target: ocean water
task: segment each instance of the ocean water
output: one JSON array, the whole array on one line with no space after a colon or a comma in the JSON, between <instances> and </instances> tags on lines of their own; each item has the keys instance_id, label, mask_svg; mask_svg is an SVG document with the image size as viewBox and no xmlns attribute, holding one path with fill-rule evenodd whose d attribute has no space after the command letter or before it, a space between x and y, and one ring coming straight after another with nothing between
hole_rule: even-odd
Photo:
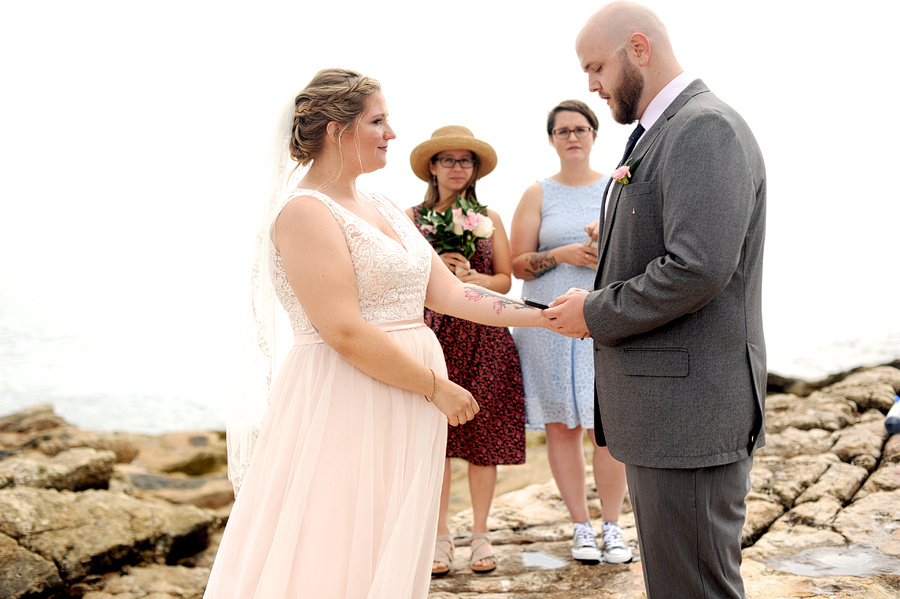
<instances>
[{"instance_id":1,"label":"ocean water","mask_svg":"<svg viewBox=\"0 0 900 599\"><path fill-rule=\"evenodd\" d=\"M120 319L110 315L108 308L94 315L84 305L74 312L87 317L73 318L70 310L57 310L11 299L0 294L0 417L35 404L50 403L61 417L79 427L100 431L127 431L155 434L186 430L223 430L225 407L236 389L243 322L223 331L224 316L211 319L220 325L206 331L187 315L180 320L172 315L141 328L136 325L122 326ZM900 329L871 328L862 336L828 334L841 327L817 327L801 333L791 326L797 319L787 319L767 326L769 371L812 381L859 366L881 364L900 358Z\"/></svg>"},{"instance_id":2,"label":"ocean water","mask_svg":"<svg viewBox=\"0 0 900 599\"><path fill-rule=\"evenodd\" d=\"M234 330L218 339L192 321L189 314L180 319L170 315L160 322L139 322L117 314L107 306L93 311L86 305L61 309L14 300L0 293L0 417L35 404L50 403L65 421L83 428L100 431L127 431L154 434L184 430L224 430L224 407L232 396L237 383L234 373L239 362L240 348Z\"/></svg>"}]
</instances>

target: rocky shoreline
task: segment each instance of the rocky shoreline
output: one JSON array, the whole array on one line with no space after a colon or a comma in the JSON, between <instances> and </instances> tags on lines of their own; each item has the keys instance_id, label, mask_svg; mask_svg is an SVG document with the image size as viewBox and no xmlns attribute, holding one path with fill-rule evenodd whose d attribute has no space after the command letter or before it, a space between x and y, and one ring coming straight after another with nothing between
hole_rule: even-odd
<instances>
[{"instance_id":1,"label":"rocky shoreline","mask_svg":"<svg viewBox=\"0 0 900 599\"><path fill-rule=\"evenodd\" d=\"M200 599L234 498L225 474L225 437L215 431L154 436L124 433L106 434L81 430L66 423L46 404L0 418L0 599ZM748 599L776 599L823 595L867 599L900 597L900 435L888 437L883 418L900 389L900 362L857 370L814 384L770 375L767 405L768 445L756 454L743 536L744 562L742 567ZM571 525L553 480L506 492L496 499L489 522L500 565L489 575L476 575L467 568L469 510L459 512L452 519L457 545L454 572L432 582L430 599L515 597L519 599L642 598L644 592L633 517L627 504L622 519L625 537L637 554L633 564L582 565L569 557ZM602 517L589 472L592 518Z\"/></svg>"}]
</instances>

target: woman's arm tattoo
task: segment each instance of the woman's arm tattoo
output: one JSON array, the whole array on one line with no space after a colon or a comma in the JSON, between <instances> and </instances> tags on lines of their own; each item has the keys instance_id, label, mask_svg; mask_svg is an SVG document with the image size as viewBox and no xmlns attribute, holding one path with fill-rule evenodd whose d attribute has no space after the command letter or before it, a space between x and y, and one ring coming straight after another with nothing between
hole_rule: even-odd
<instances>
[{"instance_id":1,"label":"woman's arm tattoo","mask_svg":"<svg viewBox=\"0 0 900 599\"><path fill-rule=\"evenodd\" d=\"M549 251L531 253L528 258L528 263L530 268L526 268L525 272L536 278L555 268L558 264L555 258L554 258L549 255Z\"/></svg>"},{"instance_id":2,"label":"woman's arm tattoo","mask_svg":"<svg viewBox=\"0 0 900 599\"><path fill-rule=\"evenodd\" d=\"M493 310L499 315L505 307L510 307L517 310L524 309L536 309L526 305L521 301L512 299L480 287L469 285L465 285L465 295L468 300L476 302L486 298L493 298Z\"/></svg>"}]
</instances>

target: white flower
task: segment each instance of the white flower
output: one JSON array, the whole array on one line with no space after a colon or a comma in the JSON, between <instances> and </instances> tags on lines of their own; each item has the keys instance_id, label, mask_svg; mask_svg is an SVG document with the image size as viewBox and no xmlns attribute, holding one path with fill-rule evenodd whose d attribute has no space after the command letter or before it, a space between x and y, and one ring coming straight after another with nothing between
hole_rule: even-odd
<instances>
[{"instance_id":1,"label":"white flower","mask_svg":"<svg viewBox=\"0 0 900 599\"><path fill-rule=\"evenodd\" d=\"M482 215L478 215L481 216L480 222L472 231L474 236L482 238L487 238L491 237L494 230L494 227L492 221L489 217Z\"/></svg>"},{"instance_id":2,"label":"white flower","mask_svg":"<svg viewBox=\"0 0 900 599\"><path fill-rule=\"evenodd\" d=\"M465 220L465 216L460 208L455 208L452 210L453 218L453 230L454 234L458 236L462 235L464 230L463 225L463 221Z\"/></svg>"}]
</instances>

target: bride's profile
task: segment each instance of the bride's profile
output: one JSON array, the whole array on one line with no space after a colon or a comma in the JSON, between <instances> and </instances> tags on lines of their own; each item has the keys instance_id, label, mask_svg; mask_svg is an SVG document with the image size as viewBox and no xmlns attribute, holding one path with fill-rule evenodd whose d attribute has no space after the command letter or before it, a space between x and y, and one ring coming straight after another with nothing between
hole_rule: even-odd
<instances>
[{"instance_id":1,"label":"bride's profile","mask_svg":"<svg viewBox=\"0 0 900 599\"><path fill-rule=\"evenodd\" d=\"M479 410L468 391L449 381L440 345L423 320L423 307L493 326L546 326L539 310L476 286L461 283L443 264L405 214L383 195L356 189L356 177L384 167L393 131L388 123L386 102L377 81L348 69L321 70L287 107L276 143L275 193L269 196L253 277L256 362L261 363L269 402L259 427L229 432L229 475L239 490L207 585L205 598L426 598L430 579L444 461L447 424L464 426ZM287 313L295 340L274 381L268 376L274 356L268 341L272 325L265 301L273 296ZM289 170L288 158L307 170L296 188L281 195Z\"/></svg>"}]
</instances>

